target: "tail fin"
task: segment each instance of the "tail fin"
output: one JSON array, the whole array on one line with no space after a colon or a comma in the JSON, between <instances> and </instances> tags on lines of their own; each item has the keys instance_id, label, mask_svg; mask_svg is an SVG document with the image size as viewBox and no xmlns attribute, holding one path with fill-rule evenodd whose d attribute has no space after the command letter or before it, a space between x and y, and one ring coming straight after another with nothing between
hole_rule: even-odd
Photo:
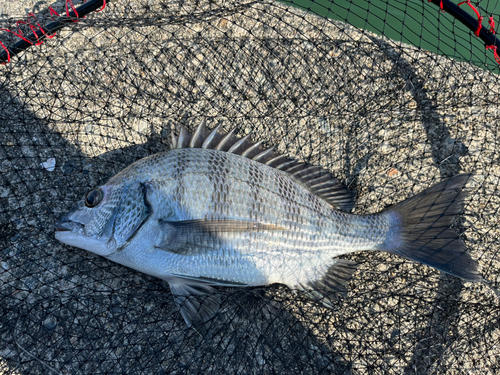
<instances>
[{"instance_id":1,"label":"tail fin","mask_svg":"<svg viewBox=\"0 0 500 375\"><path fill-rule=\"evenodd\" d=\"M465 244L450 227L451 222L461 209L463 201L468 193L462 189L472 175L468 173L455 176L441 182L405 201L392 207L385 213L389 218L394 229L381 249L430 266L455 276L472 281L480 281L483 279L478 272L476 263L467 251Z\"/></svg>"}]
</instances>

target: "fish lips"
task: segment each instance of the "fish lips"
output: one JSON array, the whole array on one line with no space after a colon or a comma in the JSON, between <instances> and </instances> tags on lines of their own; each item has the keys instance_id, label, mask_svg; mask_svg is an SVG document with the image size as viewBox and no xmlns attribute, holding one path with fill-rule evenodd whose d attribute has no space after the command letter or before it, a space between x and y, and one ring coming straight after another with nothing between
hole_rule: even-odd
<instances>
[{"instance_id":1,"label":"fish lips","mask_svg":"<svg viewBox=\"0 0 500 375\"><path fill-rule=\"evenodd\" d=\"M55 224L55 238L64 244L86 250L102 256L108 256L117 251L115 241L108 241L98 237L86 237L82 232L83 225L79 223L62 219Z\"/></svg>"},{"instance_id":2,"label":"fish lips","mask_svg":"<svg viewBox=\"0 0 500 375\"><path fill-rule=\"evenodd\" d=\"M79 229L82 225L78 223L72 221L68 221L63 219L60 219L54 226L55 231L57 232L61 232L70 231L72 232Z\"/></svg>"}]
</instances>

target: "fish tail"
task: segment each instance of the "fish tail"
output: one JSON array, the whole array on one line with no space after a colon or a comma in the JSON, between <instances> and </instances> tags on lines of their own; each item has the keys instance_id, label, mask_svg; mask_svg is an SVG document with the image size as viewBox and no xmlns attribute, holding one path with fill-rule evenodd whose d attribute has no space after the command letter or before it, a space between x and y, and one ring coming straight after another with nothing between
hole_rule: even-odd
<instances>
[{"instance_id":1,"label":"fish tail","mask_svg":"<svg viewBox=\"0 0 500 375\"><path fill-rule=\"evenodd\" d=\"M476 263L467 251L465 243L450 227L452 221L462 208L467 192L464 187L472 174L466 173L449 178L408 199L403 202L392 207L384 213L389 219L391 223L391 230L380 250L387 251L427 265L455 276L472 281L481 281L482 277L478 272Z\"/></svg>"}]
</instances>

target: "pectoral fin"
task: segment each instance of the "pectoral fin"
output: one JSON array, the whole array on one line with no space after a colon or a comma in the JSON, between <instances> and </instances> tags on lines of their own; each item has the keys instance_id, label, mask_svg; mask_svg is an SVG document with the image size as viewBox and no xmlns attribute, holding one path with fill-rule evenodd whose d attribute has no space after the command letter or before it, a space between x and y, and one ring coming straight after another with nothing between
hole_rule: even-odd
<instances>
[{"instance_id":1,"label":"pectoral fin","mask_svg":"<svg viewBox=\"0 0 500 375\"><path fill-rule=\"evenodd\" d=\"M184 255L193 255L210 251L223 246L224 238L224 234L235 233L245 233L253 231L280 230L285 230L285 228L277 225L256 222L236 220L196 220L172 221L160 220L161 235L155 247L168 251Z\"/></svg>"},{"instance_id":2,"label":"pectoral fin","mask_svg":"<svg viewBox=\"0 0 500 375\"><path fill-rule=\"evenodd\" d=\"M220 307L220 295L216 290L207 284L187 279L174 278L168 281L170 288L175 300L180 308L180 313L189 327L193 327L201 330L218 312Z\"/></svg>"},{"instance_id":3,"label":"pectoral fin","mask_svg":"<svg viewBox=\"0 0 500 375\"><path fill-rule=\"evenodd\" d=\"M160 221L173 227L177 230L186 233L211 234L235 232L262 231L267 230L285 230L285 228L277 225L249 221L225 219L214 220L196 219L195 220L173 221Z\"/></svg>"}]
</instances>

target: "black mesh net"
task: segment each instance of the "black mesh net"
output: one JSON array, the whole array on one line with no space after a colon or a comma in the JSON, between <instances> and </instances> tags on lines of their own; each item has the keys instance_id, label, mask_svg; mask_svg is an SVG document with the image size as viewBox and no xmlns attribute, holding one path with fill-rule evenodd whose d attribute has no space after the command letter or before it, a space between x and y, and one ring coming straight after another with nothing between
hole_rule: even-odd
<instances>
[{"instance_id":1,"label":"black mesh net","mask_svg":"<svg viewBox=\"0 0 500 375\"><path fill-rule=\"evenodd\" d=\"M102 12L75 19L70 2L67 15L64 3L22 1L0 4L0 26L11 30L0 35L11 61L0 68L0 373L14 374L89 373L97 374L236 373L432 374L443 373L492 374L499 371L499 303L494 291L498 286L499 204L499 66L495 59L495 23L500 21L500 3L488 0L460 6L465 18L455 17L449 7L440 12L440 2L386 1L352 2L305 1L289 4L267 1L166 1L133 0L108 2ZM220 124L226 131L236 127L239 136L253 131L253 138L297 159L324 166L357 192L355 214L375 213L459 172L474 172L463 214L454 224L490 286L465 281L386 253L362 252L343 257L360 263L347 292L331 310L280 285L249 289L221 288L222 309L210 328L210 338L203 338L185 324L168 288L160 280L119 265L84 250L65 246L54 240L54 223L91 189L140 158L169 148L171 131L185 124L191 131L205 117L210 128ZM17 54L11 46L40 32L40 26L64 21L56 36ZM474 34L478 19L475 8L484 19L480 37ZM17 25L33 10L37 16ZM467 13L476 24L466 26Z\"/></svg>"}]
</instances>

